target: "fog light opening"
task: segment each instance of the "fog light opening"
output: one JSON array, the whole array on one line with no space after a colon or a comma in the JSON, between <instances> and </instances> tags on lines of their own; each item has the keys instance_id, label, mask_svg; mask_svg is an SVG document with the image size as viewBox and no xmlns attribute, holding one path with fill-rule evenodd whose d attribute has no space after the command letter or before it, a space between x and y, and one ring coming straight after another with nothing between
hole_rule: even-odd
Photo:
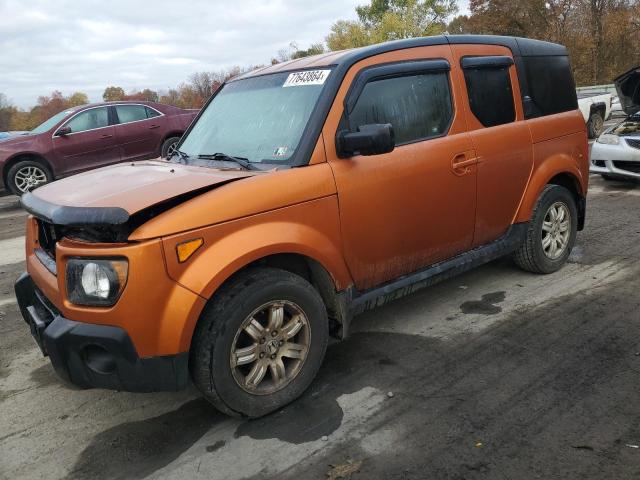
<instances>
[{"instance_id":1,"label":"fog light opening","mask_svg":"<svg viewBox=\"0 0 640 480\"><path fill-rule=\"evenodd\" d=\"M90 345L84 348L84 357L85 363L89 369L99 374L110 374L115 372L116 368L116 362L113 355L101 346L94 345Z\"/></svg>"}]
</instances>

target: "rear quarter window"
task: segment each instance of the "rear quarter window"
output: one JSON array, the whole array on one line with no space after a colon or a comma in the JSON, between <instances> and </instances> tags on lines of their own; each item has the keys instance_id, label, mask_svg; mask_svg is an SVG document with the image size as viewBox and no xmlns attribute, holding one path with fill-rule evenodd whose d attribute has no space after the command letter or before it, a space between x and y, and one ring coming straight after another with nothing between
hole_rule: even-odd
<instances>
[{"instance_id":1,"label":"rear quarter window","mask_svg":"<svg viewBox=\"0 0 640 480\"><path fill-rule=\"evenodd\" d=\"M556 114L577 109L577 94L568 56L535 56L523 58L524 68L528 86L530 100L525 99L525 113L527 118Z\"/></svg>"}]
</instances>

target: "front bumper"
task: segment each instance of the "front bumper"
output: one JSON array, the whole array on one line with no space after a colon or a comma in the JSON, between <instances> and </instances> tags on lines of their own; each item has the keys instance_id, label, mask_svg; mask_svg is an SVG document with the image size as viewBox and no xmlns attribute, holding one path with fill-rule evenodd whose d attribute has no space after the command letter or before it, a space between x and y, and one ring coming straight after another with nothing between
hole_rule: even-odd
<instances>
[{"instance_id":1,"label":"front bumper","mask_svg":"<svg viewBox=\"0 0 640 480\"><path fill-rule=\"evenodd\" d=\"M590 170L591 173L605 174L614 177L640 179L640 149L632 147L626 143L626 139L620 138L620 143L617 145L610 145L594 142L591 153Z\"/></svg>"},{"instance_id":2,"label":"front bumper","mask_svg":"<svg viewBox=\"0 0 640 480\"><path fill-rule=\"evenodd\" d=\"M62 317L58 311L36 286L28 274L24 272L15 284L15 292L21 312L43 354L49 357L56 372L64 380L82 388L101 388L125 391L143 392L177 390L186 387L189 381L188 368L188 352L172 355L140 358L131 339L125 330L119 327L92 324L73 321Z\"/></svg>"}]
</instances>

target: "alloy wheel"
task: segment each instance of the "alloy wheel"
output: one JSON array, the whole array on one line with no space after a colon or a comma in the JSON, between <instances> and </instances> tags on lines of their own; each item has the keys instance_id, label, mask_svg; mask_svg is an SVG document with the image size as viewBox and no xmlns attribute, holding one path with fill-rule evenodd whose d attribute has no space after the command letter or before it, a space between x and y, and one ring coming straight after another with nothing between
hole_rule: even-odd
<instances>
[{"instance_id":1,"label":"alloy wheel","mask_svg":"<svg viewBox=\"0 0 640 480\"><path fill-rule=\"evenodd\" d=\"M545 215L542 227L542 245L545 255L552 260L556 260L564 254L568 246L571 232L571 215L568 206L562 202L556 202L550 206Z\"/></svg>"},{"instance_id":2,"label":"alloy wheel","mask_svg":"<svg viewBox=\"0 0 640 480\"><path fill-rule=\"evenodd\" d=\"M25 193L42 184L47 183L47 177L45 172L40 167L30 165L32 166L26 166L20 169L15 175L15 185L20 192Z\"/></svg>"},{"instance_id":3,"label":"alloy wheel","mask_svg":"<svg viewBox=\"0 0 640 480\"><path fill-rule=\"evenodd\" d=\"M300 372L309 351L311 336L308 318L299 306L289 301L280 300L270 302L259 307L246 317L235 336L231 349L230 366L236 383L246 392L256 395L267 395L279 391L292 381Z\"/></svg>"}]
</instances>

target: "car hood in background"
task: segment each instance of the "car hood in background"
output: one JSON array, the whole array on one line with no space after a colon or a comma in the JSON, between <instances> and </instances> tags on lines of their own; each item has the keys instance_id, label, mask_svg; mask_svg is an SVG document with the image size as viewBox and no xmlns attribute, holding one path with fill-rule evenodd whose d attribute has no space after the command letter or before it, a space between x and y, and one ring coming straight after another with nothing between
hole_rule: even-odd
<instances>
[{"instance_id":1,"label":"car hood in background","mask_svg":"<svg viewBox=\"0 0 640 480\"><path fill-rule=\"evenodd\" d=\"M639 111L640 111L640 66L633 68L614 79L614 81L623 111L628 115L633 115Z\"/></svg>"},{"instance_id":2,"label":"car hood in background","mask_svg":"<svg viewBox=\"0 0 640 480\"><path fill-rule=\"evenodd\" d=\"M144 161L110 166L73 176L45 185L22 197L23 206L31 213L38 217L58 225L78 226L89 225L121 225L127 223L130 217L158 204L172 204L184 197L189 197L227 183L261 173L236 170L221 170L203 167L189 166L162 161Z\"/></svg>"}]
</instances>

